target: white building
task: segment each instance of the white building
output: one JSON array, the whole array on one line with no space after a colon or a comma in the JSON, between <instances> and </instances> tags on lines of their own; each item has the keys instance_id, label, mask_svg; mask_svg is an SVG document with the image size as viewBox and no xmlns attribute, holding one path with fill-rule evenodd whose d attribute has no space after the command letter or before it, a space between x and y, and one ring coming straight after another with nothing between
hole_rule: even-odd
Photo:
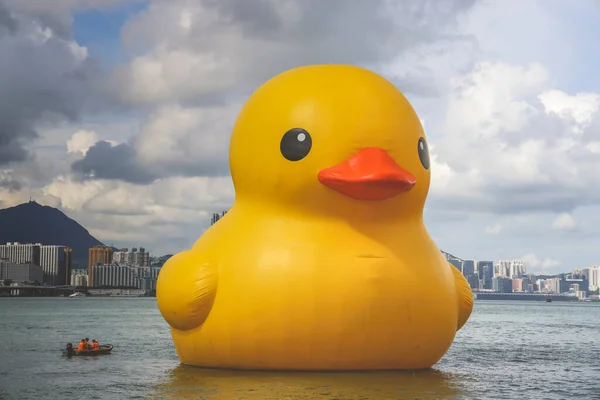
<instances>
[{"instance_id":1,"label":"white building","mask_svg":"<svg viewBox=\"0 0 600 400\"><path fill-rule=\"evenodd\" d=\"M121 250L113 253L112 263L116 265L126 265L137 266L142 267L150 265L150 254L142 247L138 249L134 247L130 252L128 248L119 249Z\"/></svg>"},{"instance_id":2,"label":"white building","mask_svg":"<svg viewBox=\"0 0 600 400\"><path fill-rule=\"evenodd\" d=\"M539 279L535 282L538 286L540 292L551 293L559 293L561 292L560 288L561 278L551 278L547 279Z\"/></svg>"},{"instance_id":3,"label":"white building","mask_svg":"<svg viewBox=\"0 0 600 400\"><path fill-rule=\"evenodd\" d=\"M131 267L122 265L110 264L97 264L90 267L90 280L94 288L137 288L137 281L135 272Z\"/></svg>"},{"instance_id":4,"label":"white building","mask_svg":"<svg viewBox=\"0 0 600 400\"><path fill-rule=\"evenodd\" d=\"M87 286L87 270L85 269L76 269L78 270L73 270L71 274L71 285L74 286Z\"/></svg>"},{"instance_id":5,"label":"white building","mask_svg":"<svg viewBox=\"0 0 600 400\"><path fill-rule=\"evenodd\" d=\"M59 245L43 245L40 243L30 244L24 244L17 242L10 242L5 245L0 245L0 258L17 264L24 263L32 263L41 267L44 274L43 279L43 283L54 285L65 285L69 284L71 271L71 249L65 246Z\"/></svg>"},{"instance_id":6,"label":"white building","mask_svg":"<svg viewBox=\"0 0 600 400\"><path fill-rule=\"evenodd\" d=\"M600 289L600 266L593 266L582 270L582 274L586 277L589 283L589 290L593 291L598 289L599 287Z\"/></svg>"},{"instance_id":7,"label":"white building","mask_svg":"<svg viewBox=\"0 0 600 400\"><path fill-rule=\"evenodd\" d=\"M521 260L500 260L495 263L494 268L494 277L516 278L522 276L526 274L526 264Z\"/></svg>"},{"instance_id":8,"label":"white building","mask_svg":"<svg viewBox=\"0 0 600 400\"><path fill-rule=\"evenodd\" d=\"M142 267L137 269L139 284L139 288L144 290L147 292L156 292L156 284L161 267Z\"/></svg>"},{"instance_id":9,"label":"white building","mask_svg":"<svg viewBox=\"0 0 600 400\"><path fill-rule=\"evenodd\" d=\"M69 285L71 278L71 249L65 246L59 245L40 245L40 258L39 265L41 266L44 273L44 283L55 285Z\"/></svg>"},{"instance_id":10,"label":"white building","mask_svg":"<svg viewBox=\"0 0 600 400\"><path fill-rule=\"evenodd\" d=\"M40 248L41 244L22 244L18 242L9 242L5 245L0 245L0 258L15 263L31 263L39 265L40 258Z\"/></svg>"},{"instance_id":11,"label":"white building","mask_svg":"<svg viewBox=\"0 0 600 400\"><path fill-rule=\"evenodd\" d=\"M147 267L139 267L127 265L105 264L99 264L91 267L91 281L94 288L132 288L143 289L147 291L155 291L157 278L161 268Z\"/></svg>"}]
</instances>

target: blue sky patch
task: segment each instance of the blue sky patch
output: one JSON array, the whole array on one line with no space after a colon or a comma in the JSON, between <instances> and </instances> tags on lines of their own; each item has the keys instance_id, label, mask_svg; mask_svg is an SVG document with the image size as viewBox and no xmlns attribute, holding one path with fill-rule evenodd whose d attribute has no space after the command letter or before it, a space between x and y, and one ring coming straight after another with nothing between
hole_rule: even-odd
<instances>
[{"instance_id":1,"label":"blue sky patch","mask_svg":"<svg viewBox=\"0 0 600 400\"><path fill-rule=\"evenodd\" d=\"M120 38L122 28L129 19L147 7L147 0L139 0L125 4L119 4L108 8L87 10L83 12L74 13L73 18L73 31L74 37L78 44L88 47L90 56L101 59L108 65L126 60Z\"/></svg>"}]
</instances>

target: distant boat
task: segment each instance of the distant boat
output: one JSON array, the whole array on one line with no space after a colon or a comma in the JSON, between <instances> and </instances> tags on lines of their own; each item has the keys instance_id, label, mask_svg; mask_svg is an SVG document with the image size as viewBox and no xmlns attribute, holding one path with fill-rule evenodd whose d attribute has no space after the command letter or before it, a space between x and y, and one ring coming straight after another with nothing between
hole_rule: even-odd
<instances>
[{"instance_id":1,"label":"distant boat","mask_svg":"<svg viewBox=\"0 0 600 400\"><path fill-rule=\"evenodd\" d=\"M66 348L62 350L62 354L69 357L72 356L92 356L105 355L110 354L114 346L111 344L100 345L98 350L86 350L80 351L72 347L71 343L69 343Z\"/></svg>"},{"instance_id":2,"label":"distant boat","mask_svg":"<svg viewBox=\"0 0 600 400\"><path fill-rule=\"evenodd\" d=\"M75 292L77 293L74 293L68 296L69 298L86 297L86 295L80 292Z\"/></svg>"},{"instance_id":3,"label":"distant boat","mask_svg":"<svg viewBox=\"0 0 600 400\"><path fill-rule=\"evenodd\" d=\"M545 301L549 303L550 302L552 302L552 300L551 296L546 296Z\"/></svg>"}]
</instances>

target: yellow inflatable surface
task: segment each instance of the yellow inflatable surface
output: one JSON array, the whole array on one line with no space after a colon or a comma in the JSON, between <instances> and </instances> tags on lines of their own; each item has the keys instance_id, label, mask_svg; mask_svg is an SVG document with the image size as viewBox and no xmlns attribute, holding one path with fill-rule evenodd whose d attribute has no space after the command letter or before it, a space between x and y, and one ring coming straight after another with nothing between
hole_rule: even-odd
<instances>
[{"instance_id":1,"label":"yellow inflatable surface","mask_svg":"<svg viewBox=\"0 0 600 400\"><path fill-rule=\"evenodd\" d=\"M160 312L171 327L174 343L182 364L245 369L330 370L419 369L431 367L446 353L456 334L469 317L473 306L471 290L462 274L447 262L429 235L422 216L430 181L430 160L426 138L417 115L405 97L389 81L366 69L344 65L315 65L288 70L263 84L247 101L234 126L230 146L230 166L236 193L235 203L228 213L201 236L192 249L173 256L163 267L158 279L157 299Z\"/></svg>"}]
</instances>

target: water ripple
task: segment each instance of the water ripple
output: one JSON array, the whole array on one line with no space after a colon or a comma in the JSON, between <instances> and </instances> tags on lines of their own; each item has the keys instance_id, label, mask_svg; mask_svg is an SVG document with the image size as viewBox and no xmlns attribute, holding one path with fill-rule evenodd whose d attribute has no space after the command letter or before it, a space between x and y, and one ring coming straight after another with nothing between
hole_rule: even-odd
<instances>
[{"instance_id":1,"label":"water ripple","mask_svg":"<svg viewBox=\"0 0 600 400\"><path fill-rule=\"evenodd\" d=\"M0 399L161 399L318 399L357 400L388 399L535 399L600 398L597 380L600 370L600 344L597 339L600 323L600 305L481 301L476 303L472 318L459 333L449 352L432 370L415 373L398 372L372 373L299 373L222 371L181 366L174 351L169 329L157 309L155 299L99 298L72 299L60 298L2 298L0 302ZM92 358L76 357L69 359L60 354L67 341L77 343L84 336L115 345L112 355Z\"/></svg>"}]
</instances>

